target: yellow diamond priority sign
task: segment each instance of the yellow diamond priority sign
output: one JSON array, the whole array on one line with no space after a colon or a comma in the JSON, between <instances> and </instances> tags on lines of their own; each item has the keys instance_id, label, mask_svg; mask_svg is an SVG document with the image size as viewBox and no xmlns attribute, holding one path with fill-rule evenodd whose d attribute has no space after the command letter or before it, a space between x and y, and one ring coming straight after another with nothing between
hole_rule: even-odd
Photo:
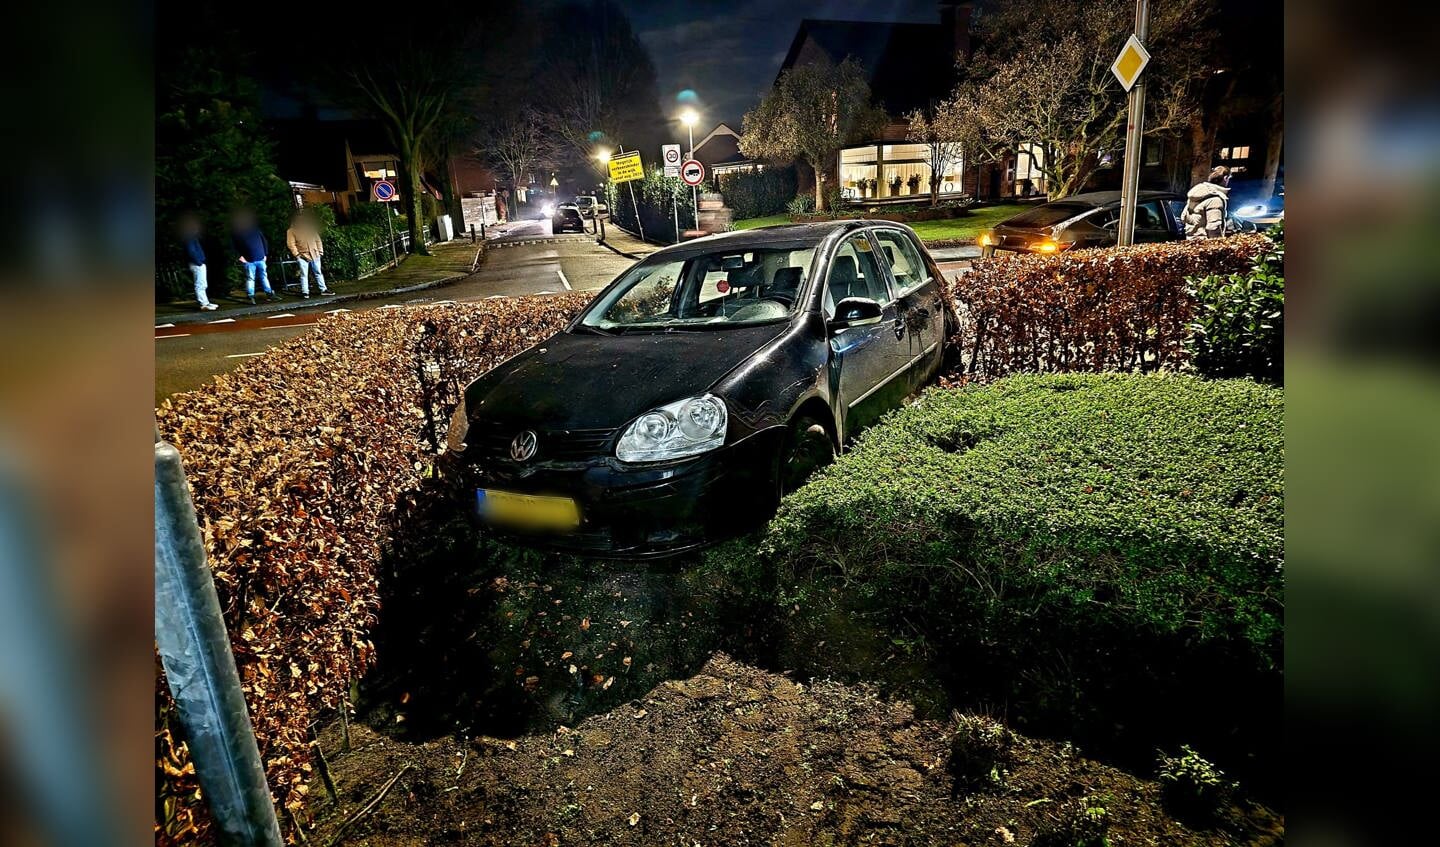
<instances>
[{"instance_id":1,"label":"yellow diamond priority sign","mask_svg":"<svg viewBox=\"0 0 1440 847\"><path fill-rule=\"evenodd\" d=\"M1150 55L1138 38L1133 33L1126 42L1111 67L1112 72L1120 82L1128 93L1133 87L1150 60Z\"/></svg>"}]
</instances>

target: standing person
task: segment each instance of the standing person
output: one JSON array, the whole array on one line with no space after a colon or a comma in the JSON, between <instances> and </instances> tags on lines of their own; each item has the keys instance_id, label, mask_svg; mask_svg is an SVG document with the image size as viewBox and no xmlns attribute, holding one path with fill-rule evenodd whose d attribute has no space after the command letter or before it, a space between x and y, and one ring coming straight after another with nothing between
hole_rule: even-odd
<instances>
[{"instance_id":1,"label":"standing person","mask_svg":"<svg viewBox=\"0 0 1440 847\"><path fill-rule=\"evenodd\" d=\"M309 279L312 271L321 295L329 294L324 278L321 263L324 250L318 224L312 212L302 210L297 212L287 233L287 246L290 253L299 263L300 282L302 298L309 299Z\"/></svg>"},{"instance_id":2,"label":"standing person","mask_svg":"<svg viewBox=\"0 0 1440 847\"><path fill-rule=\"evenodd\" d=\"M255 304L255 285L257 277L267 298L273 301L279 299L271 288L266 268L266 260L268 253L268 241L260 229L253 213L243 210L236 213L232 222L232 245L238 255L238 261L244 267L247 297L251 305Z\"/></svg>"},{"instance_id":3,"label":"standing person","mask_svg":"<svg viewBox=\"0 0 1440 847\"><path fill-rule=\"evenodd\" d=\"M1228 196L1230 175L1227 167L1217 166L1211 171L1207 180L1197 184L1188 191L1186 205L1182 216L1187 240L1224 237L1228 215Z\"/></svg>"},{"instance_id":4,"label":"standing person","mask_svg":"<svg viewBox=\"0 0 1440 847\"><path fill-rule=\"evenodd\" d=\"M208 300L207 290L208 286L207 277L206 258L201 241L201 228L199 220L194 214L185 214L180 221L180 234L188 265L193 281L195 297L200 310L214 311L218 306Z\"/></svg>"}]
</instances>

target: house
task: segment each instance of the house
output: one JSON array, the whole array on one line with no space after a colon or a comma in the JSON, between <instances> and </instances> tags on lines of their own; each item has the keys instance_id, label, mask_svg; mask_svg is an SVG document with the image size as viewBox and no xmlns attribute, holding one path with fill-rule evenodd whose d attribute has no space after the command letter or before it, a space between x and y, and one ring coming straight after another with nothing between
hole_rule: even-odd
<instances>
[{"instance_id":1,"label":"house","mask_svg":"<svg viewBox=\"0 0 1440 847\"><path fill-rule=\"evenodd\" d=\"M371 120L325 120L302 118L266 121L266 130L273 141L278 174L290 184L297 207L309 203L332 204L340 216L347 216L356 202L369 202L372 183L384 179L395 181L399 177L400 160L383 125ZM438 199L441 195L435 175L427 173L422 176L423 189Z\"/></svg>"},{"instance_id":2,"label":"house","mask_svg":"<svg viewBox=\"0 0 1440 847\"><path fill-rule=\"evenodd\" d=\"M695 145L694 157L705 165L708 173L714 175L759 170L762 166L744 154L739 148L739 134L725 123L720 123L709 133Z\"/></svg>"},{"instance_id":3,"label":"house","mask_svg":"<svg viewBox=\"0 0 1440 847\"><path fill-rule=\"evenodd\" d=\"M930 107L951 94L956 81L955 62L969 54L972 3L961 0L940 0L938 23L892 22L805 19L800 24L779 72L817 61L839 63L852 56L865 69L874 100L891 119L877 137L842 149L835 168L843 196L851 200L883 200L929 194L931 167L930 146L907 141L909 112ZM988 188L988 175L965 171L963 160L946 163L940 178L940 192L959 194L973 190L978 178Z\"/></svg>"}]
</instances>

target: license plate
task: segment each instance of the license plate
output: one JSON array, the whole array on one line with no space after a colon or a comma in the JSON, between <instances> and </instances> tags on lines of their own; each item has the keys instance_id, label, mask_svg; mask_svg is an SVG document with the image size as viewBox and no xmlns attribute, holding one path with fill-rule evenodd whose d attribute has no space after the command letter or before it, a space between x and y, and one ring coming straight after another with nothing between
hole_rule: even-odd
<instances>
[{"instance_id":1,"label":"license plate","mask_svg":"<svg viewBox=\"0 0 1440 847\"><path fill-rule=\"evenodd\" d=\"M571 498L521 494L497 490L477 489L477 506L479 514L483 519L494 524L529 529L569 530L578 527L580 520L578 505Z\"/></svg>"}]
</instances>

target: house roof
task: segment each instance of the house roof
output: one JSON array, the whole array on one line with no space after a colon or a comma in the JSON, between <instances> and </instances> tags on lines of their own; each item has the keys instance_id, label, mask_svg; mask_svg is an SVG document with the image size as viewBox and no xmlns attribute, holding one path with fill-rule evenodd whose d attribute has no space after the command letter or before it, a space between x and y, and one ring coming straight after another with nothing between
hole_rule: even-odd
<instances>
[{"instance_id":1,"label":"house roof","mask_svg":"<svg viewBox=\"0 0 1440 847\"><path fill-rule=\"evenodd\" d=\"M346 143L354 156L394 155L393 146L383 126L378 121L362 120L340 120L288 119L267 121L266 129L273 142L278 175L288 181L315 183L333 190L344 190L348 184L346 169Z\"/></svg>"},{"instance_id":2,"label":"house roof","mask_svg":"<svg viewBox=\"0 0 1440 847\"><path fill-rule=\"evenodd\" d=\"M837 64L852 56L867 70L873 97L892 118L899 118L911 110L925 107L949 94L955 82L953 33L942 24L837 20L803 19L781 66L781 72L813 60L815 51Z\"/></svg>"}]
</instances>

